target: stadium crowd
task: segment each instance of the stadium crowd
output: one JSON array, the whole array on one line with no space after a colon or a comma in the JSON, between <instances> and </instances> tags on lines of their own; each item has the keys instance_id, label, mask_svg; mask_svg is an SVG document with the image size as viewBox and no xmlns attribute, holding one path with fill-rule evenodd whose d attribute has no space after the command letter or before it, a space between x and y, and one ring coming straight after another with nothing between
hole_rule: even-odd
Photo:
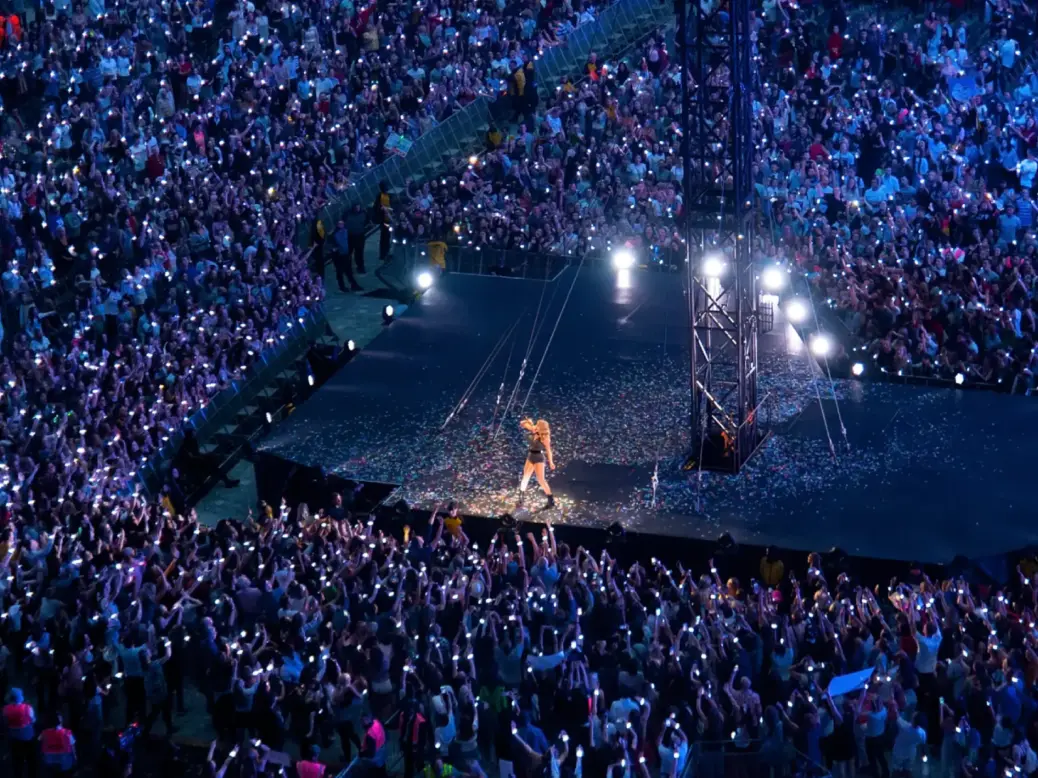
<instances>
[{"instance_id":1,"label":"stadium crowd","mask_svg":"<svg viewBox=\"0 0 1038 778\"><path fill-rule=\"evenodd\" d=\"M413 139L479 94L510 91L519 128L488 131L486 153L429 183L412 182L393 226L401 239L576 254L626 242L659 259L680 249L681 165L676 71L665 36L655 37L633 61L589 61L585 79L560 84L553 99L540 106L528 63L596 11L585 3L528 2L369 6L230 3L66 3L32 20L5 16L0 47L0 257L4 264L0 584L0 675L9 775L31 775L41 765L61 775L96 763L126 775L127 740L162 723L170 735L185 705L184 684L203 689L219 745L210 751L210 773L277 774L285 749L297 754L300 778L355 757L358 772L384 773L389 729L395 729L405 775L482 774L495 759L505 775L680 775L692 759L706 774L817 772L822 764L849 778L859 765L882 777L915 768L925 753L942 776L1032 775L1038 759L1029 742L1038 706L1037 577L986 590L918 575L874 588L812 558L798 578L769 556L749 585L644 559L625 567L608 554L508 530L480 549L451 510L387 536L337 498L323 512L285 506L207 528L169 492L156 504L135 493L135 474L187 415L242 372L323 298L323 233L309 234L317 211L384 156L394 135ZM1033 212L1038 77L1017 67L1036 23L1028 6L988 2L982 31L932 13L896 32L871 19L855 30L838 2L820 23L793 3L766 3L757 26L760 88L755 176L761 222L759 254L798 266L885 368L1031 383L1035 357ZM317 243L312 256L296 240L303 234Z\"/></svg>"},{"instance_id":2,"label":"stadium crowd","mask_svg":"<svg viewBox=\"0 0 1038 778\"><path fill-rule=\"evenodd\" d=\"M318 6L240 3L58 3L24 14L5 14L0 25L0 249L4 309L0 321L3 439L0 485L3 502L59 501L72 493L93 501L134 493L140 470L193 412L246 371L322 301L324 265L324 234L313 230L318 210L343 192L354 175L383 160L392 135L416 136L479 93L496 90L540 50L596 14L589 4L467 4L463 7L339 6L324 13Z\"/></svg>"},{"instance_id":3,"label":"stadium crowd","mask_svg":"<svg viewBox=\"0 0 1038 778\"><path fill-rule=\"evenodd\" d=\"M386 535L334 494L326 511L261 505L259 514L206 527L170 506L129 498L97 508L72 496L50 512L9 512L3 559L0 664L8 703L4 710L10 775L21 778L38 759L61 774L98 762L124 773L126 732L149 734L162 718L166 734L174 733L188 683L203 689L218 738L210 752L210 774L275 775L285 767L285 751L296 752L299 778L322 774L326 764L354 760L353 774L385 775L389 736L395 737L404 775L482 775L496 762L504 775L681 775L691 759L707 774L854 774L858 765L883 778L922 767L947 776L1033 775L1038 759L1029 742L1037 719L1038 633L1034 627L1038 578L1023 575L1006 588L972 587L963 579L934 582L918 571L872 589L813 554L799 577L769 551L752 581L721 577L726 560L710 561L702 575L649 558L625 567L609 552L568 546L549 525L536 533L501 528L485 548L471 541L451 505ZM105 726L119 728L122 741L103 737Z\"/></svg>"},{"instance_id":4,"label":"stadium crowd","mask_svg":"<svg viewBox=\"0 0 1038 778\"><path fill-rule=\"evenodd\" d=\"M986 4L985 22L928 12L895 29L873 14L852 27L842 2L814 14L789 3L770 3L757 18L754 181L759 222L757 256L798 268L810 281L816 299L831 306L847 328L851 341L867 349L882 369L998 383L1022 392L1032 388L1036 366L1033 201L1035 193L1038 77L1021 49L1033 45L1037 15L1024 3ZM553 100L526 114L515 132L490 128L485 155L457 162L451 175L410 188L408 205L396 215L400 240L578 255L623 244L638 249L645 262L668 262L682 246L677 228L681 211L680 98L676 60L661 34L634 55L613 63L589 60L584 80L560 84Z\"/></svg>"}]
</instances>

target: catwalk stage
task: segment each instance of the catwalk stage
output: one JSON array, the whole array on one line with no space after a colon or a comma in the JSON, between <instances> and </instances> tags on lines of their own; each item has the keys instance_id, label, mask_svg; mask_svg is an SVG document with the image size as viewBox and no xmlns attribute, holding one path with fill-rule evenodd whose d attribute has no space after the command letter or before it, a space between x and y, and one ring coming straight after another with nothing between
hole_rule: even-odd
<instances>
[{"instance_id":1,"label":"catwalk stage","mask_svg":"<svg viewBox=\"0 0 1038 778\"><path fill-rule=\"evenodd\" d=\"M522 520L605 528L618 520L629 532L712 541L726 531L739 543L822 550L837 545L854 556L934 562L999 554L1038 542L1037 498L1031 484L1038 427L1038 404L1024 397L827 379L811 359L795 331L777 313L774 330L760 338L761 420L772 428L771 437L738 477L680 470L689 451L687 310L680 276L636 270L622 284L612 270L569 267L547 282L456 274L444 277L259 446L263 463L295 463L354 481L394 485L392 497L424 509L454 499L465 514L492 517L511 512ZM517 425L523 415L550 421L557 469L548 475L558 506L550 511L533 481L523 510L515 509L527 441ZM658 463L659 482L653 502L652 475ZM447 421L469 388L467 403ZM526 352L524 378L514 390Z\"/></svg>"}]
</instances>

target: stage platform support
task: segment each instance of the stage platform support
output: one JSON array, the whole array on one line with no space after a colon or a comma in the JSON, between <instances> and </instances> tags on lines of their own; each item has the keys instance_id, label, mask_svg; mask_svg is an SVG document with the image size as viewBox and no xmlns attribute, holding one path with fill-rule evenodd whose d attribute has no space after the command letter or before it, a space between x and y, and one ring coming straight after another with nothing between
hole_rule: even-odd
<instances>
[{"instance_id":1,"label":"stage platform support","mask_svg":"<svg viewBox=\"0 0 1038 778\"><path fill-rule=\"evenodd\" d=\"M685 468L738 472L767 436L759 423L758 368L758 299L752 255L754 221L752 213L752 94L756 44L752 39L750 0L735 0L722 6L676 0L682 66L684 201L689 326L690 330L691 450Z\"/></svg>"}]
</instances>

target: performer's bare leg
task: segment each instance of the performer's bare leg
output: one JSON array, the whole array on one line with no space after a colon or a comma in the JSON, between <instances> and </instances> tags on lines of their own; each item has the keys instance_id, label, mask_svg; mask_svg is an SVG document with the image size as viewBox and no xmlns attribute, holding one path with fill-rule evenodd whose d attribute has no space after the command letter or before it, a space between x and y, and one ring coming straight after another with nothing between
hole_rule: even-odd
<instances>
[{"instance_id":1,"label":"performer's bare leg","mask_svg":"<svg viewBox=\"0 0 1038 778\"><path fill-rule=\"evenodd\" d=\"M551 497L552 495L551 490L546 480L545 473L545 463L539 463L534 465L534 472L538 483L546 496Z\"/></svg>"},{"instance_id":2,"label":"performer's bare leg","mask_svg":"<svg viewBox=\"0 0 1038 778\"><path fill-rule=\"evenodd\" d=\"M519 502L522 504L525 493L528 487L529 482L535 471L535 465L526 460L524 466L520 486L520 495Z\"/></svg>"}]
</instances>

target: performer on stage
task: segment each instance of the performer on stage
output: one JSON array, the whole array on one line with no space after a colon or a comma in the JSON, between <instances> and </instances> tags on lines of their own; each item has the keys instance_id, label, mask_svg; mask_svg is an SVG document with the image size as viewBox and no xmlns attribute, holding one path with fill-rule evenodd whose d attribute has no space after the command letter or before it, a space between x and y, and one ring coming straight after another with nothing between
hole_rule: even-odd
<instances>
[{"instance_id":1,"label":"performer on stage","mask_svg":"<svg viewBox=\"0 0 1038 778\"><path fill-rule=\"evenodd\" d=\"M554 507L554 498L545 477L545 461L553 471L555 468L550 438L550 428L548 423L542 419L534 423L532 419L527 418L520 422L520 427L531 434L527 456L523 471L520 488L520 503L521 505L531 476L535 475L538 483L548 499L547 508Z\"/></svg>"}]
</instances>

